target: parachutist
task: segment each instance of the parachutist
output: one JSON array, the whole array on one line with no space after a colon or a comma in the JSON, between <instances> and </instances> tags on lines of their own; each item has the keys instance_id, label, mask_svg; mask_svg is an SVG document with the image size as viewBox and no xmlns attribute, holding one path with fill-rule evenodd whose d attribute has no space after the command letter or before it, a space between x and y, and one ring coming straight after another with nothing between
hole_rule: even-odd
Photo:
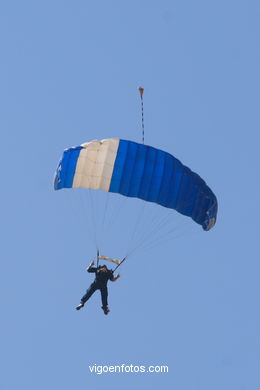
<instances>
[{"instance_id":1,"label":"parachutist","mask_svg":"<svg viewBox=\"0 0 260 390\"><path fill-rule=\"evenodd\" d=\"M96 276L94 281L87 290L85 295L81 298L81 302L76 308L76 310L80 310L96 290L100 290L101 294L102 304L102 308L106 316L110 312L107 301L108 293L107 284L108 280L115 282L120 276L118 273L114 278L112 270L108 269L106 265L102 265L98 267L94 267L94 262L93 260L86 270L90 273L95 273Z\"/></svg>"}]
</instances>

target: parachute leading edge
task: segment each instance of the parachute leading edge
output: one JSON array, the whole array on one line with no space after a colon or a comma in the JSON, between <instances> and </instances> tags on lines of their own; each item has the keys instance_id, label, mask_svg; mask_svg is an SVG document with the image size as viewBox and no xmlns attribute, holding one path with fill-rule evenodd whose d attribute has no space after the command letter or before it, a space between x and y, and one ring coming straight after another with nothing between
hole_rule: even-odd
<instances>
[{"instance_id":1,"label":"parachute leading edge","mask_svg":"<svg viewBox=\"0 0 260 390\"><path fill-rule=\"evenodd\" d=\"M55 190L66 188L84 188L97 189L121 194L128 197L136 197L146 201L153 202L165 207L177 210L181 214L191 217L196 222L202 226L204 230L210 230L216 222L217 210L217 198L201 177L182 164L178 159L168 153L150 146L130 141L112 138L99 141L95 140L73 148L66 149L58 166L55 177L54 186Z\"/></svg>"}]
</instances>

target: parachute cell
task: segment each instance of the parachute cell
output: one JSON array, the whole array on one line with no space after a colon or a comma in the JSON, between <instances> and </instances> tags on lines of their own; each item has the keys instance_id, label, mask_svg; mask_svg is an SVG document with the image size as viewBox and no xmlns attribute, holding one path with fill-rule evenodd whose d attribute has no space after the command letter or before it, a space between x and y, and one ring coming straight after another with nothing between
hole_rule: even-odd
<instances>
[{"instance_id":1,"label":"parachute cell","mask_svg":"<svg viewBox=\"0 0 260 390\"><path fill-rule=\"evenodd\" d=\"M192 171L173 156L168 153L150 146L141 144L131 141L113 138L102 140L96 140L65 150L56 172L54 186L56 190L64 188L82 188L97 189L121 194L128 197L134 197L158 204L165 207L177 210L181 214L191 217L196 222L202 226L204 230L210 230L216 222L217 210L217 200L215 195L200 176Z\"/></svg>"}]
</instances>

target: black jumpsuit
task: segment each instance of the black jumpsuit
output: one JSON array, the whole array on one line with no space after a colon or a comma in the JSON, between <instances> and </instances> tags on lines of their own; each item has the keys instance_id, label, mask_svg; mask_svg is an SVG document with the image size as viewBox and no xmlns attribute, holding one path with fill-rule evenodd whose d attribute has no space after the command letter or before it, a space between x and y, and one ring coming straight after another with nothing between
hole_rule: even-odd
<instances>
[{"instance_id":1,"label":"black jumpsuit","mask_svg":"<svg viewBox=\"0 0 260 390\"><path fill-rule=\"evenodd\" d=\"M88 272L97 274L94 281L90 286L83 297L81 299L81 303L85 304L85 303L92 295L96 290L100 290L101 294L102 304L102 308L105 308L108 304L107 300L108 294L107 284L108 280L112 280L113 278L113 274L112 270L103 271L102 272L101 267L95 268L97 267L89 267Z\"/></svg>"}]
</instances>

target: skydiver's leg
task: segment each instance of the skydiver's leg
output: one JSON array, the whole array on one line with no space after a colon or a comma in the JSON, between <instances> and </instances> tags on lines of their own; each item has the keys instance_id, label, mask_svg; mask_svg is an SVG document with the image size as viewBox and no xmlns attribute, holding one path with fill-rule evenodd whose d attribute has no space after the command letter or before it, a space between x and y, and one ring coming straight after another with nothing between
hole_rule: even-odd
<instances>
[{"instance_id":1,"label":"skydiver's leg","mask_svg":"<svg viewBox=\"0 0 260 390\"><path fill-rule=\"evenodd\" d=\"M100 288L102 303L102 308L104 312L104 314L108 314L109 311L107 299L108 297L108 291L107 286L105 286Z\"/></svg>"},{"instance_id":2,"label":"skydiver's leg","mask_svg":"<svg viewBox=\"0 0 260 390\"><path fill-rule=\"evenodd\" d=\"M88 289L85 294L81 299L81 303L84 304L87 302L87 301L93 294L97 289L97 287L95 283L92 283Z\"/></svg>"}]
</instances>

